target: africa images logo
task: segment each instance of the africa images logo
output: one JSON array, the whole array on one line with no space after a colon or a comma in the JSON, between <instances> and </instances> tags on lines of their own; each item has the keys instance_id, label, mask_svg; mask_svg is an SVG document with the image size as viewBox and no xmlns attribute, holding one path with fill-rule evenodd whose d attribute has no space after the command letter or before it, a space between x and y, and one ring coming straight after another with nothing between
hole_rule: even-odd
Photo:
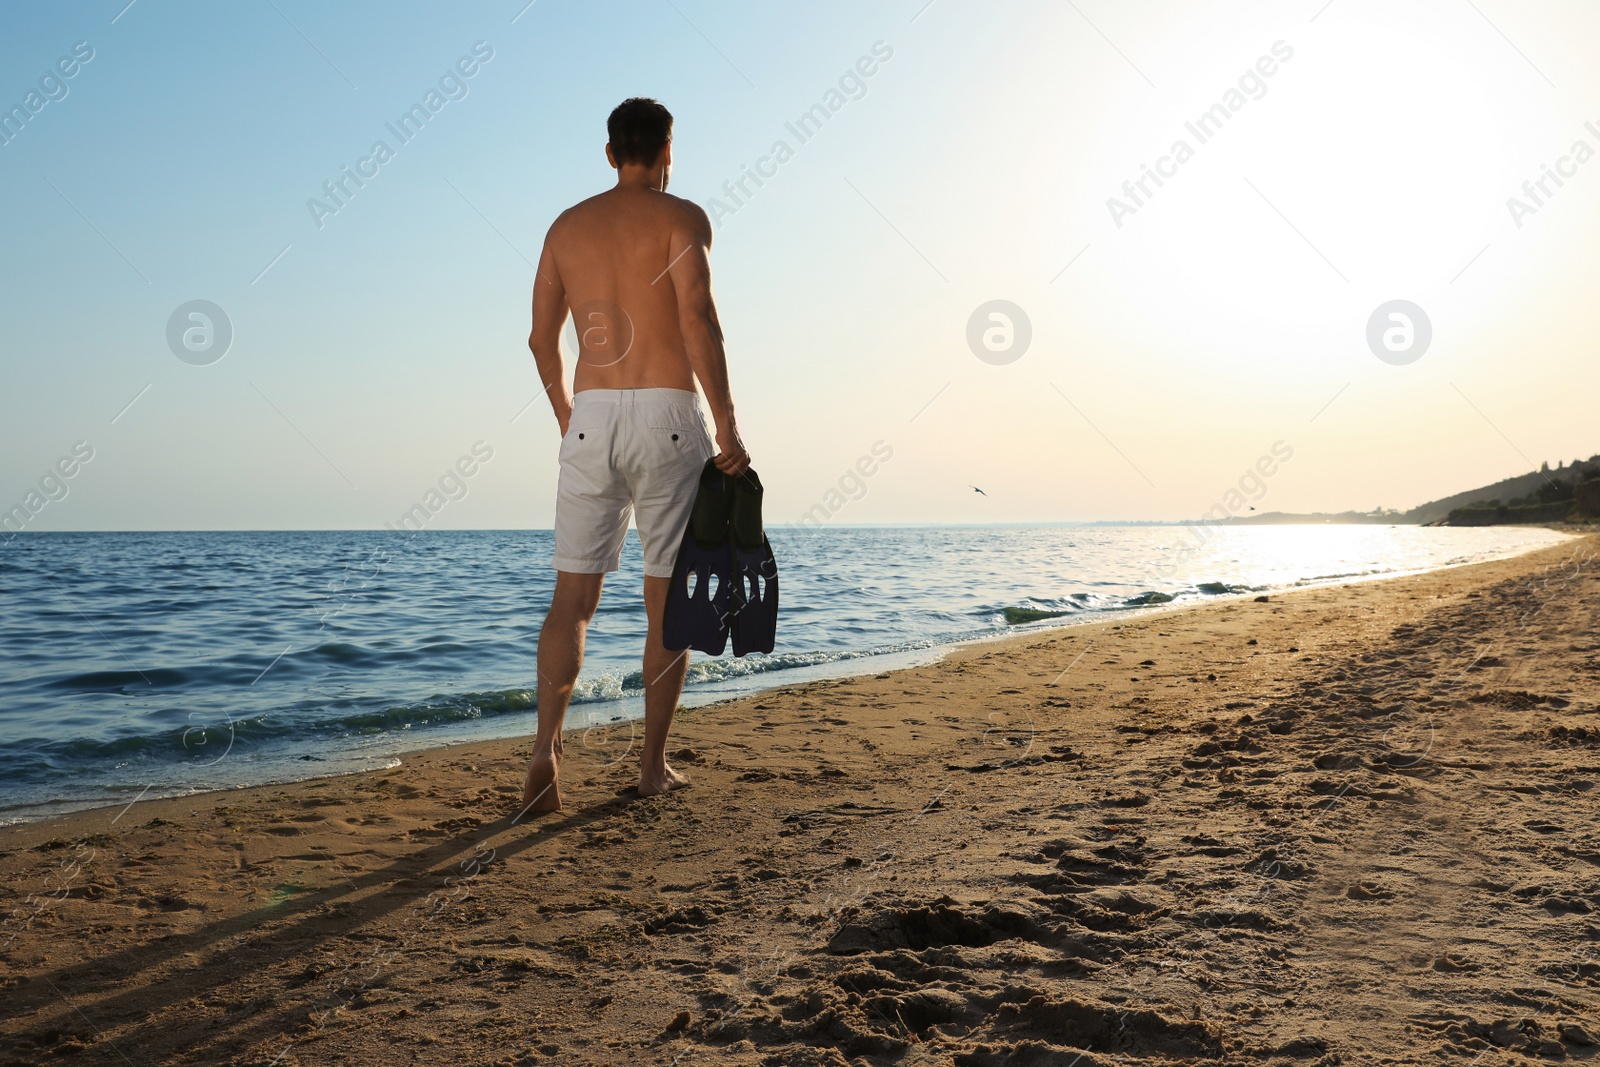
<instances>
[{"instance_id":1,"label":"africa images logo","mask_svg":"<svg viewBox=\"0 0 1600 1067\"><path fill-rule=\"evenodd\" d=\"M1294 55L1293 47L1281 39L1272 44L1269 55L1263 55L1237 79L1236 86L1226 90L1219 101L1194 119L1184 123L1184 128L1194 139L1194 144L1181 137L1174 141L1168 153L1157 158L1153 169L1142 163L1140 177L1124 181L1122 191L1127 200L1112 196L1107 199L1107 207L1112 221L1118 229L1122 228L1125 218L1136 214L1166 182L1179 174L1179 167L1195 157L1197 148L1220 134L1228 122L1252 100L1261 100L1268 92L1267 79L1273 77Z\"/></svg>"},{"instance_id":2,"label":"africa images logo","mask_svg":"<svg viewBox=\"0 0 1600 1067\"><path fill-rule=\"evenodd\" d=\"M37 81L38 89L28 89L21 102L0 111L0 145L8 145L20 135L27 124L51 103L64 100L70 92L69 82L95 57L95 50L85 41L79 41L73 47L70 55L60 57L51 69L46 71Z\"/></svg>"},{"instance_id":3,"label":"africa images logo","mask_svg":"<svg viewBox=\"0 0 1600 1067\"><path fill-rule=\"evenodd\" d=\"M397 147L407 144L420 134L432 117L443 111L449 102L464 100L471 91L468 84L495 55L494 49L483 40L472 45L471 55L463 55L438 79L437 87L430 86L420 100L385 127L395 140L395 147L382 139L375 141L367 154L356 161L354 167L343 165L338 176L325 182L322 191L327 199L307 198L306 205L316 229L323 229L328 217L338 214L369 181L378 177L381 167L397 157Z\"/></svg>"},{"instance_id":4,"label":"africa images logo","mask_svg":"<svg viewBox=\"0 0 1600 1067\"><path fill-rule=\"evenodd\" d=\"M739 177L722 182L721 190L725 198L711 197L704 205L713 225L720 227L724 218L737 214L768 181L778 176L780 167L795 157L798 148L817 136L828 121L851 101L863 99L868 93L868 81L894 56L894 49L882 39L873 43L868 54L863 55L837 79L836 86L828 88L817 103L813 104L793 121L785 121L784 128L794 139L793 145L785 138L776 138L766 154L758 158L753 167L742 164Z\"/></svg>"},{"instance_id":5,"label":"africa images logo","mask_svg":"<svg viewBox=\"0 0 1600 1067\"><path fill-rule=\"evenodd\" d=\"M233 339L232 321L220 306L210 300L196 299L180 305L170 314L166 328L166 339L170 350L183 362L196 366L206 366L216 363L227 354Z\"/></svg>"}]
</instances>

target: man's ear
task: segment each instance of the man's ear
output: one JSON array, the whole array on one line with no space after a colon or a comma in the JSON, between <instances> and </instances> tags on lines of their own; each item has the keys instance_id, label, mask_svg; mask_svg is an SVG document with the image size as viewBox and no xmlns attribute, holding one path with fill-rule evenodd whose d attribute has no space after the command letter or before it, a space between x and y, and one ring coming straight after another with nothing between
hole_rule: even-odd
<instances>
[{"instance_id":1,"label":"man's ear","mask_svg":"<svg viewBox=\"0 0 1600 1067\"><path fill-rule=\"evenodd\" d=\"M608 143L605 147L605 152L609 165L614 169L618 169L618 165L614 157L611 146Z\"/></svg>"},{"instance_id":2,"label":"man's ear","mask_svg":"<svg viewBox=\"0 0 1600 1067\"><path fill-rule=\"evenodd\" d=\"M670 139L663 148L660 162L662 166L670 167L672 163L672 144Z\"/></svg>"}]
</instances>

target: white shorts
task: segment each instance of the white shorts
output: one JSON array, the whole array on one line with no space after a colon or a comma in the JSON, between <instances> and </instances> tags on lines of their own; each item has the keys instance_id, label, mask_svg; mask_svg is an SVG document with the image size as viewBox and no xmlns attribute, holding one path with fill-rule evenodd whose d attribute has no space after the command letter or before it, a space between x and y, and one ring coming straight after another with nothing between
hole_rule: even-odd
<instances>
[{"instance_id":1,"label":"white shorts","mask_svg":"<svg viewBox=\"0 0 1600 1067\"><path fill-rule=\"evenodd\" d=\"M714 450L695 392L665 388L621 390L593 389L576 392L568 430L559 449L560 470L555 515L554 568L575 573L602 573L616 571L632 512L643 548L645 574L669 578L698 488L699 474Z\"/></svg>"}]
</instances>

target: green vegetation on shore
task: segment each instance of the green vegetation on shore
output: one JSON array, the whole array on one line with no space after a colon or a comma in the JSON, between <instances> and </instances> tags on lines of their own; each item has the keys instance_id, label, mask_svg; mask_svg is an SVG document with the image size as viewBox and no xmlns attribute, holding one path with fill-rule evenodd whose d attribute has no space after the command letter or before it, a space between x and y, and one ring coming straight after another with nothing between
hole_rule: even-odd
<instances>
[{"instance_id":1,"label":"green vegetation on shore","mask_svg":"<svg viewBox=\"0 0 1600 1067\"><path fill-rule=\"evenodd\" d=\"M1600 520L1600 454L1585 460L1574 460L1570 465L1562 462L1552 469L1546 462L1540 469L1413 507L1405 512L1380 508L1370 512L1295 514L1274 512L1224 519L1222 523L1233 525L1265 525L1299 523L1481 526L1497 524Z\"/></svg>"},{"instance_id":2,"label":"green vegetation on shore","mask_svg":"<svg viewBox=\"0 0 1600 1067\"><path fill-rule=\"evenodd\" d=\"M1449 525L1464 526L1560 521L1600 517L1600 465L1592 458L1588 465L1576 463L1565 471L1551 471L1546 464L1541 470L1542 481L1533 491L1504 503L1498 498L1476 502L1451 510L1444 522Z\"/></svg>"}]
</instances>

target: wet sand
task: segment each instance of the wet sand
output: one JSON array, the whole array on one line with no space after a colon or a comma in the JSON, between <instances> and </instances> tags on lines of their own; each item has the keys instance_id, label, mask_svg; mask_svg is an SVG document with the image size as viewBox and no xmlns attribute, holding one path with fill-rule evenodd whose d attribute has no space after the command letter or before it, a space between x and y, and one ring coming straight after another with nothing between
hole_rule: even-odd
<instances>
[{"instance_id":1,"label":"wet sand","mask_svg":"<svg viewBox=\"0 0 1600 1067\"><path fill-rule=\"evenodd\" d=\"M681 713L672 748L693 788L645 801L633 794L635 723L568 736L563 812L513 824L528 744L498 741L413 754L396 770L91 811L0 832L0 1064L1023 1064L1525 1064L1532 1059L1600 1060L1600 537L1586 537L1519 558L1404 578L1220 603L973 645L923 669L787 688Z\"/></svg>"}]
</instances>

